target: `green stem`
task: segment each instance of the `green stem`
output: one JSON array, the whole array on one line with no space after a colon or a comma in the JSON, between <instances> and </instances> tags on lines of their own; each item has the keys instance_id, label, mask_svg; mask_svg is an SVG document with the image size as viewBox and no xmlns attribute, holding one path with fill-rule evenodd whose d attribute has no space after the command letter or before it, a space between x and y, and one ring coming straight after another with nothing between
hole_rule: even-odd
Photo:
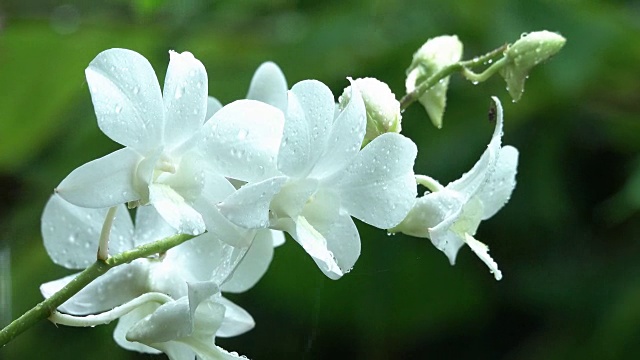
<instances>
[{"instance_id":1,"label":"green stem","mask_svg":"<svg viewBox=\"0 0 640 360\"><path fill-rule=\"evenodd\" d=\"M504 65L504 61L498 61L488 68L486 71L479 75L472 72L469 69L503 57L503 53L507 48L509 44L506 44L485 54L466 61L462 61L446 66L435 73L418 86L411 92L405 95L400 101L401 112L407 108L407 107L417 100L428 90L437 84L438 82L456 72L462 71L465 77L473 81L483 81L492 75Z\"/></svg>"},{"instance_id":2,"label":"green stem","mask_svg":"<svg viewBox=\"0 0 640 360\"><path fill-rule=\"evenodd\" d=\"M0 347L5 345L17 336L41 320L49 317L53 311L95 279L106 272L111 268L131 262L136 259L146 257L164 252L193 238L193 235L179 234L161 240L139 246L135 248L121 253L105 260L98 260L83 271L70 282L60 290L31 309L0 331Z\"/></svg>"}]
</instances>

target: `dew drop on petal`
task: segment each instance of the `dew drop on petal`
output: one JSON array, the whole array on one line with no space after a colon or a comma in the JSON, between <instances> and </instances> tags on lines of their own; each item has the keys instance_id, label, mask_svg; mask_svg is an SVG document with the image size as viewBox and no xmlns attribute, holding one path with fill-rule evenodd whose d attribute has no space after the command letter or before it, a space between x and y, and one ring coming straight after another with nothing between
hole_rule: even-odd
<instances>
[{"instance_id":1,"label":"dew drop on petal","mask_svg":"<svg viewBox=\"0 0 640 360\"><path fill-rule=\"evenodd\" d=\"M184 90L185 90L183 86L179 86L176 88L175 95L175 99L180 99L184 94Z\"/></svg>"},{"instance_id":2,"label":"dew drop on petal","mask_svg":"<svg viewBox=\"0 0 640 360\"><path fill-rule=\"evenodd\" d=\"M118 105L115 106L115 111L118 115L119 114L122 112L122 106L118 104Z\"/></svg>"}]
</instances>

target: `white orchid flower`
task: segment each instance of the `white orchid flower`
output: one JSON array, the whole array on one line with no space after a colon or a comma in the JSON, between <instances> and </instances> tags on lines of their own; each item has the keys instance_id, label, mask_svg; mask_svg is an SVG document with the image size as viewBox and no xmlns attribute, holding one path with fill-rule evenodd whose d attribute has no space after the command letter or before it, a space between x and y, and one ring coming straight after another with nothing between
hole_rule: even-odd
<instances>
[{"instance_id":1,"label":"white orchid flower","mask_svg":"<svg viewBox=\"0 0 640 360\"><path fill-rule=\"evenodd\" d=\"M242 250L222 243L211 233L206 233L175 247L158 257L138 259L128 264L113 268L83 289L58 308L63 314L54 314L52 321L73 326L93 326L120 319L114 335L116 342L127 349L151 353L165 352L173 359L192 359L197 354L204 352L226 354L214 345L213 336L235 336L251 329L255 323L247 312L219 295L219 291L242 292L253 286L265 272L272 258L274 244L280 243L281 235L263 231L258 233L246 255ZM71 269L81 269L95 261L95 252L106 209L91 209L74 206L55 194L49 201L43 214L42 229L45 247L54 262ZM175 230L162 219L152 207L141 207L137 209L135 229L124 205L120 205L116 213L109 242L111 252L119 252L175 234ZM45 297L51 296L74 278L75 274L41 285L41 291ZM128 337L145 343L128 341ZM207 316L200 321L198 313ZM168 317L172 326L166 324ZM239 256L244 255L238 265Z\"/></svg>"},{"instance_id":2,"label":"white orchid flower","mask_svg":"<svg viewBox=\"0 0 640 360\"><path fill-rule=\"evenodd\" d=\"M518 152L514 147L508 146L501 147L501 140L503 124L503 110L498 98L492 97L497 107L496 127L487 149L473 168L459 179L443 186L428 176L416 176L417 181L432 191L417 199L415 206L401 224L389 231L400 232L417 237L430 238L433 244L447 255L452 265L460 248L465 244L487 265L498 281L503 277L497 264L488 253L488 247L473 237L481 221L488 219L500 210L509 199L516 184L515 180L518 158Z\"/></svg>"},{"instance_id":3,"label":"white orchid flower","mask_svg":"<svg viewBox=\"0 0 640 360\"><path fill-rule=\"evenodd\" d=\"M108 136L125 147L101 158L82 165L67 176L55 190L65 199L78 206L96 208L109 207L124 203L152 204L164 219L179 232L197 235L205 231L205 225L201 215L192 206L208 177L213 176L203 171L201 154L193 148L197 142L193 139L204 123L207 109L207 75L203 65L188 52L180 53L170 52L170 61L162 93L152 66L144 57L133 51L122 49L110 49L99 54L86 69L86 75L100 129Z\"/></svg>"},{"instance_id":4,"label":"white orchid flower","mask_svg":"<svg viewBox=\"0 0 640 360\"><path fill-rule=\"evenodd\" d=\"M338 113L333 95L323 83L308 79L297 84L289 91L282 139L277 152L277 165L262 172L263 176L244 186L219 205L222 213L231 221L245 228L272 228L286 231L300 244L329 278L337 279L352 268L360 253L360 237L351 216L381 229L396 226L406 215L415 201L416 189L412 167L417 153L416 145L404 136L393 133L380 135L360 151L366 127L365 105L356 86L352 86L351 101Z\"/></svg>"}]
</instances>

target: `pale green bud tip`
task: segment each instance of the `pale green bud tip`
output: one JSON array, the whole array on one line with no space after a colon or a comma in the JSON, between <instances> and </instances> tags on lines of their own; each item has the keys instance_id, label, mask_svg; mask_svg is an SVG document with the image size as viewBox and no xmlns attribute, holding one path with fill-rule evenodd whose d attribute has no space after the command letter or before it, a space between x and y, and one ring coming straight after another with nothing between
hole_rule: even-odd
<instances>
[{"instance_id":1,"label":"pale green bud tip","mask_svg":"<svg viewBox=\"0 0 640 360\"><path fill-rule=\"evenodd\" d=\"M535 66L551 57L560 51L567 40L559 34L547 31L540 31L527 34L523 34L520 39L508 48L505 52L506 65L499 71L507 83L507 88L514 101L518 101L524 90L524 84L530 70Z\"/></svg>"},{"instance_id":2,"label":"pale green bud tip","mask_svg":"<svg viewBox=\"0 0 640 360\"><path fill-rule=\"evenodd\" d=\"M521 69L529 69L559 52L567 40L557 33L551 32L545 30L526 34L522 34L521 38L506 50L505 55L509 58Z\"/></svg>"},{"instance_id":3,"label":"pale green bud tip","mask_svg":"<svg viewBox=\"0 0 640 360\"><path fill-rule=\"evenodd\" d=\"M463 45L456 35L444 35L430 39L414 54L412 63L407 71L407 77L405 83L407 93L411 93L424 82L436 73L444 68L460 61L462 57L463 49ZM420 103L424 106L433 124L438 128L442 128L442 119L446 103L446 94L448 87L449 77L445 77L430 89L421 94L418 99Z\"/></svg>"},{"instance_id":4,"label":"pale green bud tip","mask_svg":"<svg viewBox=\"0 0 640 360\"><path fill-rule=\"evenodd\" d=\"M378 136L388 132L394 132L399 133L401 130L401 121L400 104L387 84L374 78L360 78L352 81L352 85L345 89L339 99L339 106L342 110L347 105L350 99L351 90L351 86L355 86L360 92L365 105L367 120L366 132L364 142L366 144Z\"/></svg>"},{"instance_id":5,"label":"pale green bud tip","mask_svg":"<svg viewBox=\"0 0 640 360\"><path fill-rule=\"evenodd\" d=\"M456 63L462 58L463 46L462 44L456 35L444 35L429 39L415 54L414 53L412 67L417 63L426 63L427 66L431 65L440 68Z\"/></svg>"}]
</instances>

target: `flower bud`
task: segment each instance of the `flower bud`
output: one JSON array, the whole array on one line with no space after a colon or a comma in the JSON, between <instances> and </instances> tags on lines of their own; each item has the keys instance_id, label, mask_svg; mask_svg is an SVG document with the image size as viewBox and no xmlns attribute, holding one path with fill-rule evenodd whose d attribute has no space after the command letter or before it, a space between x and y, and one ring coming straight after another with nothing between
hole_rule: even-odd
<instances>
[{"instance_id":1,"label":"flower bud","mask_svg":"<svg viewBox=\"0 0 640 360\"><path fill-rule=\"evenodd\" d=\"M507 83L507 89L514 101L518 101L524 90L524 84L529 72L533 67L555 55L564 46L566 39L559 34L547 31L540 31L527 34L523 34L520 39L508 48L505 52L506 66L499 71Z\"/></svg>"},{"instance_id":2,"label":"flower bud","mask_svg":"<svg viewBox=\"0 0 640 360\"><path fill-rule=\"evenodd\" d=\"M407 71L406 88L407 93L411 93L423 82L442 69L448 66L459 62L462 56L463 46L456 35L450 36L446 35L430 39L414 54L412 63ZM420 96L418 100L425 108L433 124L438 128L442 128L442 118L446 103L446 94L450 77L447 76Z\"/></svg>"},{"instance_id":3,"label":"flower bud","mask_svg":"<svg viewBox=\"0 0 640 360\"><path fill-rule=\"evenodd\" d=\"M400 104L387 84L374 78L360 78L352 81L352 85L345 89L339 99L339 106L341 110L350 102L351 86L355 85L360 92L365 105L367 122L366 129L366 133L363 142L363 146L371 141L378 136L388 132L394 132L399 133L401 130L401 123Z\"/></svg>"}]
</instances>

